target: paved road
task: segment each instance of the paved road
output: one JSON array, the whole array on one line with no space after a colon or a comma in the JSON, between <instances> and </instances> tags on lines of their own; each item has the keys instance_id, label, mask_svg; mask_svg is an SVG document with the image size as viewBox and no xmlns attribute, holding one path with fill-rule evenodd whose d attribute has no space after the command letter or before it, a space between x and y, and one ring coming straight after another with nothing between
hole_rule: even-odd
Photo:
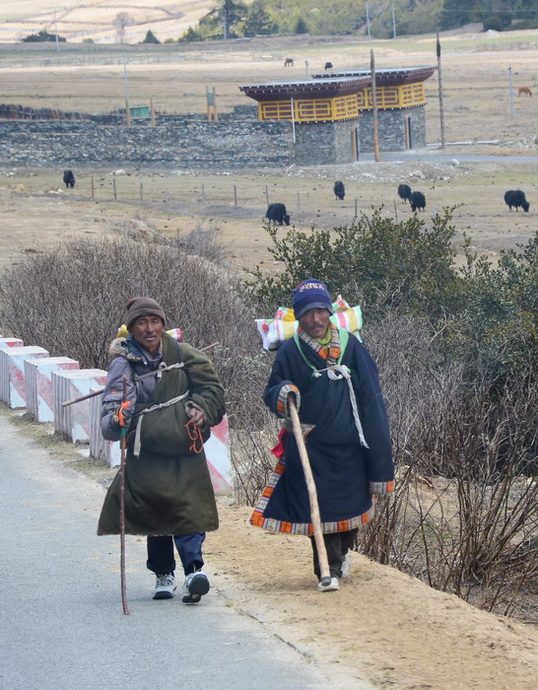
<instances>
[{"instance_id":1,"label":"paved road","mask_svg":"<svg viewBox=\"0 0 538 690\"><path fill-rule=\"evenodd\" d=\"M488 155L469 155L457 153L450 153L450 147L446 147L441 154L440 149L429 149L411 150L403 152L380 152L380 162L402 163L411 161L450 162L456 160L460 163L538 163L538 156L534 155L500 155L496 154ZM374 153L365 153L360 156L359 163L370 163L374 161Z\"/></svg>"},{"instance_id":2,"label":"paved road","mask_svg":"<svg viewBox=\"0 0 538 690\"><path fill-rule=\"evenodd\" d=\"M371 688L353 679L329 679L331 670L308 659L258 622L226 605L225 597L212 590L199 606L185 606L178 597L170 601L151 600L152 575L145 569L145 541L127 537L127 587L131 616L122 614L118 565L118 537L96 537L96 523L104 492L96 482L61 465L9 419L15 415L0 404L0 688L4 690L76 690L144 689L235 690L258 688L277 690L291 688L345 690Z\"/></svg>"}]
</instances>

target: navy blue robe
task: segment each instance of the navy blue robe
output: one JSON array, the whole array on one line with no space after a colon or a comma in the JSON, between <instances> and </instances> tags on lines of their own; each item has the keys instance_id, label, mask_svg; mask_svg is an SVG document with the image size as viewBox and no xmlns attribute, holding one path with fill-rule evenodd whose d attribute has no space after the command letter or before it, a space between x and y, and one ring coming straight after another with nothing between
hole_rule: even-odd
<instances>
[{"instance_id":1,"label":"navy blue robe","mask_svg":"<svg viewBox=\"0 0 538 690\"><path fill-rule=\"evenodd\" d=\"M294 339L286 340L278 350L263 400L271 410L281 417L279 403L288 386L295 385L300 391L299 416L302 424L315 426L304 438L316 485L323 533L347 531L367 522L371 518L372 495L391 492L393 488L394 470L388 421L375 363L365 347L356 337L350 335L341 362L349 368L367 448L361 445L353 413L348 384L345 379L331 380L326 371L315 377L312 367L320 371L328 365L307 343L300 341L301 354ZM309 499L298 449L293 433L285 434L285 450L250 520L252 524L274 531L312 535Z\"/></svg>"}]
</instances>

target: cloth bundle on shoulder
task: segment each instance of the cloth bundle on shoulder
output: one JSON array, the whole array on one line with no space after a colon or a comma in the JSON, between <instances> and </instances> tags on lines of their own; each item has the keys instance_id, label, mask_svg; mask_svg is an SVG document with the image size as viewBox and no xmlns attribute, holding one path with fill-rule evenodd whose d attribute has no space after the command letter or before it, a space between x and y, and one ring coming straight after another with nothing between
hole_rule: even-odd
<instances>
[{"instance_id":1,"label":"cloth bundle on shoulder","mask_svg":"<svg viewBox=\"0 0 538 690\"><path fill-rule=\"evenodd\" d=\"M256 319L257 327L261 337L264 349L269 350L276 350L286 340L293 337L297 329L298 322L295 318L293 309L285 307L279 307L273 319ZM360 340L360 330L362 326L362 312L360 306L351 307L340 294L332 306L334 312L329 319L337 326L343 328L353 334Z\"/></svg>"}]
</instances>

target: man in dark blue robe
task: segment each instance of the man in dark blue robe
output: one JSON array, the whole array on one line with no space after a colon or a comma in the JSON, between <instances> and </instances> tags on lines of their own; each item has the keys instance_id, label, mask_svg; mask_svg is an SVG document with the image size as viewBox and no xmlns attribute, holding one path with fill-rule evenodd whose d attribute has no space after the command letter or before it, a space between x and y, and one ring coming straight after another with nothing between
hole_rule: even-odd
<instances>
[{"instance_id":1,"label":"man in dark blue robe","mask_svg":"<svg viewBox=\"0 0 538 690\"><path fill-rule=\"evenodd\" d=\"M308 535L312 540L315 574L320 579L319 559L314 539L308 491L297 444L289 423L288 406L290 395L297 406L316 487L323 535L328 557L331 579L317 584L321 592L339 590L340 577L346 574L348 562L347 553L354 543L359 526L369 521L373 513L373 496L392 492L394 487L394 470L388 421L375 362L358 338L331 323L332 302L326 287L320 280L308 279L294 289L293 310L299 323L296 336L284 342L278 350L264 396L266 405L286 422L276 453L279 461L250 519L250 523L272 531Z\"/></svg>"}]
</instances>

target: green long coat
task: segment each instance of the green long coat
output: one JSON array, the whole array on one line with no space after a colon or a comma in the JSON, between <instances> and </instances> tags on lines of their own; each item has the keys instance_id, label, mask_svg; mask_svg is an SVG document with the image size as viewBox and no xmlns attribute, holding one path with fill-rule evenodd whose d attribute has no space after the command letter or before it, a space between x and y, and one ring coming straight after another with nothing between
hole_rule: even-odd
<instances>
[{"instance_id":1,"label":"green long coat","mask_svg":"<svg viewBox=\"0 0 538 690\"><path fill-rule=\"evenodd\" d=\"M168 365L183 361L183 367L165 371L154 388L153 403L161 403L188 392L185 399L166 408L143 415L141 426L141 450L139 456L134 456L133 447L137 418L136 413L129 427L125 473L125 530L127 534L146 535L182 535L217 530L218 517L213 489L204 451L197 453L190 450L192 443L185 426L188 418L184 405L185 401L192 401L204 410L208 427L220 423L224 413L224 393L210 360L202 353L185 344L179 345L165 333L162 342L164 362ZM119 504L120 488L120 472L118 472L107 492L98 525L98 535L120 534ZM136 368L125 359L116 370L116 377L121 374L121 368L134 380ZM136 404L135 413L150 406ZM160 453L153 450L158 443Z\"/></svg>"}]
</instances>

